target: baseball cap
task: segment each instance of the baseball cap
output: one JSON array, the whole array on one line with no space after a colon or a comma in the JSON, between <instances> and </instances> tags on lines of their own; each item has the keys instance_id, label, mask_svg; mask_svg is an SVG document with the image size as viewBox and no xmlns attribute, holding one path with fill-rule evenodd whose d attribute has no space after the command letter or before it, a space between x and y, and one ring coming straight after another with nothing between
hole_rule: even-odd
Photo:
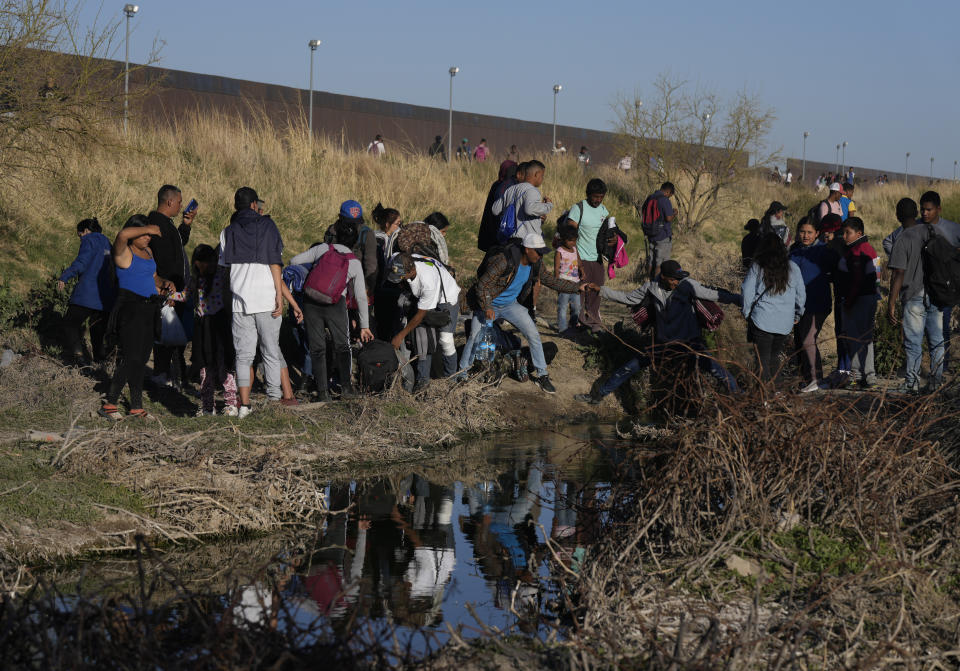
<instances>
[{"instance_id":1,"label":"baseball cap","mask_svg":"<svg viewBox=\"0 0 960 671\"><path fill-rule=\"evenodd\" d=\"M842 192L843 190L841 184L837 182L833 182L829 187L829 191L837 191Z\"/></svg>"},{"instance_id":2,"label":"baseball cap","mask_svg":"<svg viewBox=\"0 0 960 671\"><path fill-rule=\"evenodd\" d=\"M363 221L363 212L360 203L354 200L348 200L341 203L339 214L341 218L352 221Z\"/></svg>"},{"instance_id":3,"label":"baseball cap","mask_svg":"<svg viewBox=\"0 0 960 671\"><path fill-rule=\"evenodd\" d=\"M528 233L523 239L523 246L529 249L533 249L537 251L542 255L546 254L549 250L546 245L542 235L535 233Z\"/></svg>"},{"instance_id":4,"label":"baseball cap","mask_svg":"<svg viewBox=\"0 0 960 671\"><path fill-rule=\"evenodd\" d=\"M661 264L661 276L681 280L689 276L689 272L683 271L678 261L670 259Z\"/></svg>"}]
</instances>

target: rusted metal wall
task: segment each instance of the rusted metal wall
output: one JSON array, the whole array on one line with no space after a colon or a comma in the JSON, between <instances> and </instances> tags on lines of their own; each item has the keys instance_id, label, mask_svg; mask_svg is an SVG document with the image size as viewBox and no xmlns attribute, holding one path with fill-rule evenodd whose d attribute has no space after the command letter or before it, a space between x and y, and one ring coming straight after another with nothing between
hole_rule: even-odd
<instances>
[{"instance_id":1,"label":"rusted metal wall","mask_svg":"<svg viewBox=\"0 0 960 671\"><path fill-rule=\"evenodd\" d=\"M248 115L252 109L261 108L273 121L280 123L307 118L308 90L251 82L224 77L149 67L137 71L132 80L160 82L157 92L145 101L140 110L151 117L170 119L197 109L211 109ZM378 132L385 137L388 151L400 149L425 152L436 136L442 135L446 144L449 110L314 91L314 130L342 143L346 149L363 150ZM472 148L484 137L495 161L504 158L511 144L516 144L524 155L549 152L552 139L552 124L455 111L453 117L454 150L462 137L468 138ZM564 142L570 154L576 154L582 144L588 146L594 162L613 162L618 158L616 148L617 137L614 133L557 125L557 137Z\"/></svg>"}]
</instances>

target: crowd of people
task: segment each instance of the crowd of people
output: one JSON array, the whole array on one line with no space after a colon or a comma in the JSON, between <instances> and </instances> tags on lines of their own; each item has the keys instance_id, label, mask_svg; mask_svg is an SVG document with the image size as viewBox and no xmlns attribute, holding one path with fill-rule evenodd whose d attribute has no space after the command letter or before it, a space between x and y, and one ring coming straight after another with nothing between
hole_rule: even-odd
<instances>
[{"instance_id":1,"label":"crowd of people","mask_svg":"<svg viewBox=\"0 0 960 671\"><path fill-rule=\"evenodd\" d=\"M638 208L647 247L646 281L630 292L604 286L626 262L626 238L604 204L608 186L598 177L587 181L584 198L560 214L551 246L544 237L544 223L557 207L540 191L547 170L541 161L503 161L480 218L477 247L485 254L471 283L463 284L445 243L450 222L440 211L406 224L398 210L377 204L367 220L360 202L345 200L322 238L284 263L282 233L254 188L242 187L234 193L234 212L214 246L199 243L189 257L185 249L199 208L194 200L184 209L181 191L171 184L160 187L155 211L130 217L111 244L95 218L79 222L80 254L59 279L60 287L78 277L65 318L66 354L84 364L83 323L89 322L92 359L102 361L108 356L108 334L119 347L119 359L99 414L115 420L123 416L118 405L124 385L129 389L128 415L142 416L145 368L153 355L152 386L188 388L199 378L199 415L216 413L216 390L223 389L222 414L244 418L253 411L251 396L260 370L265 398L286 405L298 405L297 392L310 393L318 400L348 399L383 388L398 369L405 388L417 394L436 376L458 381L469 379L483 339L492 334L498 351L520 381L533 379L544 392L555 393L535 311L543 286L558 292L556 330L563 336L603 331L600 307L603 299L632 307L638 324L651 326L650 346L577 399L594 404L652 363L696 367L716 378L728 392L740 391L737 379L710 354L703 336L703 304L725 303L739 305L747 322L747 339L755 348L762 381L780 378L787 337L805 392L851 384L874 387L873 336L880 266L857 212L851 183L829 185L829 194L791 229L782 203L773 202L760 220L750 220L741 247L744 273L740 294L702 285L672 258L673 185L667 181ZM929 387L939 387L948 351L950 307L925 289L926 252L934 235L960 246L960 226L940 218L940 197L931 190L917 204L905 199L896 208L901 226L883 242L892 275L889 302L890 320L898 320L897 302L902 300L907 365L903 391L918 391L922 338L927 337L932 359ZM817 341L829 313L833 312L838 355L837 370L825 376ZM454 339L462 322L465 342L459 356ZM192 341L190 368L185 358L188 339Z\"/></svg>"}]
</instances>

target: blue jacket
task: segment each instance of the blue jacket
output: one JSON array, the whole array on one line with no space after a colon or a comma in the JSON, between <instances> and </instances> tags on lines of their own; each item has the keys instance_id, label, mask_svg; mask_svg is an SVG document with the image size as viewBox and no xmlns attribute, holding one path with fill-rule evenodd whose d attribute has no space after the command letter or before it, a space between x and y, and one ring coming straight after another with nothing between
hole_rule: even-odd
<instances>
[{"instance_id":1,"label":"blue jacket","mask_svg":"<svg viewBox=\"0 0 960 671\"><path fill-rule=\"evenodd\" d=\"M75 277L80 277L72 293L68 303L97 310L108 310L112 308L116 292L115 274L111 254L112 245L108 238L101 233L91 232L82 237L79 252L72 264L62 273L59 279L66 282Z\"/></svg>"},{"instance_id":2,"label":"blue jacket","mask_svg":"<svg viewBox=\"0 0 960 671\"><path fill-rule=\"evenodd\" d=\"M769 333L784 335L791 333L795 321L804 314L804 306L807 299L802 275L796 263L790 260L787 289L781 294L774 294L766 288L762 271L757 264L753 263L742 284L742 310L744 317L758 328Z\"/></svg>"},{"instance_id":3,"label":"blue jacket","mask_svg":"<svg viewBox=\"0 0 960 671\"><path fill-rule=\"evenodd\" d=\"M805 312L824 314L830 314L832 307L831 278L836 269L839 258L834 250L825 244L819 241L805 248L798 243L791 248L790 258L799 268L802 276L806 294Z\"/></svg>"}]
</instances>

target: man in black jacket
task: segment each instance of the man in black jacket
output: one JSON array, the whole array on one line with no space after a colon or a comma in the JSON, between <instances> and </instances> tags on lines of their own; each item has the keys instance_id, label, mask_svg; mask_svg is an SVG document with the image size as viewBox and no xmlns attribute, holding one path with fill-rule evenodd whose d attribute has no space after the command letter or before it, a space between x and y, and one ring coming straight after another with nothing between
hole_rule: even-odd
<instances>
[{"instance_id":1,"label":"man in black jacket","mask_svg":"<svg viewBox=\"0 0 960 671\"><path fill-rule=\"evenodd\" d=\"M182 222L179 227L174 225L173 218L180 214L182 206L182 194L178 187L171 185L163 185L158 192L158 204L156 210L150 212L147 218L149 224L159 226L162 236L151 236L150 246L156 263L158 276L173 283L178 291L182 291L190 274L189 263L184 247L188 242L192 223L196 215L197 209L183 213ZM171 358L176 354L180 367L181 384L186 380L187 374L183 347L154 345L154 374L151 381L158 386L165 386L168 382ZM181 318L185 310L185 303L177 302L174 309Z\"/></svg>"}]
</instances>

